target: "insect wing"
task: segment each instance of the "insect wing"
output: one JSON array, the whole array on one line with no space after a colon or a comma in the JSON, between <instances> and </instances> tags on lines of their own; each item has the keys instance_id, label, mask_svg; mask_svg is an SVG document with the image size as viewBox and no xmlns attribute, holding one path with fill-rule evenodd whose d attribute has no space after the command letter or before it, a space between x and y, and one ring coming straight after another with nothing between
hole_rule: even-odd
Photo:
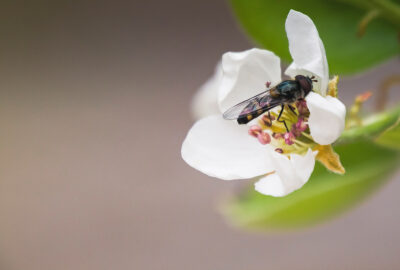
<instances>
[{"instance_id":1,"label":"insect wing","mask_svg":"<svg viewBox=\"0 0 400 270\"><path fill-rule=\"evenodd\" d=\"M234 106L229 109L223 114L223 118L229 120L233 120L244 117L255 112L259 111L260 109L264 112L269 110L277 106L283 102L278 99L280 98L275 98L270 95L270 89L257 95Z\"/></svg>"}]
</instances>

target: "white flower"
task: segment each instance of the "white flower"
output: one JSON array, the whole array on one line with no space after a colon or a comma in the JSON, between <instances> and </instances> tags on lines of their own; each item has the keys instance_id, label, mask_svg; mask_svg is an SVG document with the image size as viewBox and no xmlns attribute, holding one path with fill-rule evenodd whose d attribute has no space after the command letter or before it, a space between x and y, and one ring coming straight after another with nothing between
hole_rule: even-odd
<instances>
[{"instance_id":1,"label":"white flower","mask_svg":"<svg viewBox=\"0 0 400 270\"><path fill-rule=\"evenodd\" d=\"M274 120L275 111L270 118L265 115L258 119L260 126L255 126L239 125L234 121L227 121L222 118L221 113L238 103L264 91L266 81L273 86L281 82L280 59L270 51L258 49L252 49L242 52L229 52L224 54L213 78L205 84L195 98L194 104L196 115L203 116L216 112L217 104L221 112L199 119L189 131L182 145L182 158L192 167L210 176L226 180L243 179L262 177L255 185L256 190L263 194L275 196L284 196L302 187L308 180L314 168L316 151L311 151L314 146L331 144L339 137L344 128L345 107L336 97L326 96L329 79L328 68L324 47L315 26L309 17L299 12L291 10L286 21L286 30L289 41L289 49L294 61L284 73L292 78L297 75L315 76L317 81L313 86L314 92L310 92L305 99L309 110L302 115L301 103L297 106L299 116L285 111L282 119L293 125L289 133L271 133L283 128L281 124ZM200 108L211 108L208 112Z\"/></svg>"}]
</instances>

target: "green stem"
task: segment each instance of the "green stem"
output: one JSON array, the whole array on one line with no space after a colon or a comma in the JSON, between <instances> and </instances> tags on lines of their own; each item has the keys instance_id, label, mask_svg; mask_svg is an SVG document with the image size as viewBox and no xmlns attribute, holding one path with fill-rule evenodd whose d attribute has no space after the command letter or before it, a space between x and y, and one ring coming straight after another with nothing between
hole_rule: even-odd
<instances>
[{"instance_id":1,"label":"green stem","mask_svg":"<svg viewBox=\"0 0 400 270\"><path fill-rule=\"evenodd\" d=\"M375 114L363 120L362 126L356 127L351 128L344 131L338 140L335 144L344 144L353 142L362 139L372 139L376 137L383 132L395 124L400 118L400 105L390 110L377 114Z\"/></svg>"}]
</instances>

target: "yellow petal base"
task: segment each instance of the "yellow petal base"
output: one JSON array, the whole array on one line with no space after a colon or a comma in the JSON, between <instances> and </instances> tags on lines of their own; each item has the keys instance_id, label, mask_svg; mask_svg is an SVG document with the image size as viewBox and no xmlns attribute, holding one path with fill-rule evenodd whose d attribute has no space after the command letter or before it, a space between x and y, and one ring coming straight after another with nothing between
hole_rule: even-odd
<instances>
[{"instance_id":1,"label":"yellow petal base","mask_svg":"<svg viewBox=\"0 0 400 270\"><path fill-rule=\"evenodd\" d=\"M318 145L312 150L317 150L318 152L316 159L320 162L329 170L335 173L340 174L344 174L345 170L340 161L340 157L339 156L333 149L331 145Z\"/></svg>"}]
</instances>

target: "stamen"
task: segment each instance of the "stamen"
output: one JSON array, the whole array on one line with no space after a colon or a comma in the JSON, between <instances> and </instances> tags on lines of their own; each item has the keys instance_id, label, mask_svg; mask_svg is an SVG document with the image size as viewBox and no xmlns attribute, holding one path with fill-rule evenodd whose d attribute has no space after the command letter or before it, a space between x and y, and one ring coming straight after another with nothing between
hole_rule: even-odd
<instances>
[{"instance_id":1,"label":"stamen","mask_svg":"<svg viewBox=\"0 0 400 270\"><path fill-rule=\"evenodd\" d=\"M262 131L261 127L257 125L253 125L253 127L252 125L248 131L248 134L256 138L258 137L258 135L262 133Z\"/></svg>"},{"instance_id":2,"label":"stamen","mask_svg":"<svg viewBox=\"0 0 400 270\"><path fill-rule=\"evenodd\" d=\"M302 135L312 141L314 140L311 135L306 133L302 133Z\"/></svg>"},{"instance_id":3,"label":"stamen","mask_svg":"<svg viewBox=\"0 0 400 270\"><path fill-rule=\"evenodd\" d=\"M302 132L304 132L308 127L307 123L302 119L304 118L299 117L297 123L293 124L292 127L291 131L295 137L297 137L301 136Z\"/></svg>"},{"instance_id":4,"label":"stamen","mask_svg":"<svg viewBox=\"0 0 400 270\"><path fill-rule=\"evenodd\" d=\"M298 111L300 115L305 116L306 116L310 113L309 112L306 101L304 99L302 100L298 100L295 105L296 105Z\"/></svg>"},{"instance_id":5,"label":"stamen","mask_svg":"<svg viewBox=\"0 0 400 270\"><path fill-rule=\"evenodd\" d=\"M265 145L265 144L269 144L271 142L271 138L269 134L266 132L261 132L257 137L258 141L262 144Z\"/></svg>"},{"instance_id":6,"label":"stamen","mask_svg":"<svg viewBox=\"0 0 400 270\"><path fill-rule=\"evenodd\" d=\"M272 133L272 137L275 139L283 139L284 137L285 136L281 133Z\"/></svg>"},{"instance_id":7,"label":"stamen","mask_svg":"<svg viewBox=\"0 0 400 270\"><path fill-rule=\"evenodd\" d=\"M295 146L298 146L296 145L303 147L301 148L307 147L310 145L306 143L299 140L296 140L295 142Z\"/></svg>"},{"instance_id":8,"label":"stamen","mask_svg":"<svg viewBox=\"0 0 400 270\"><path fill-rule=\"evenodd\" d=\"M288 145L290 145L294 144L295 138L294 134L292 132L288 132L284 134L285 143Z\"/></svg>"},{"instance_id":9,"label":"stamen","mask_svg":"<svg viewBox=\"0 0 400 270\"><path fill-rule=\"evenodd\" d=\"M305 150L314 146L314 142L308 131L308 123L309 111L305 100L301 99L292 104L291 110L284 110L279 120L284 120L291 129L287 132L282 123L277 121L278 114L273 111L268 111L258 118L258 124L251 126L248 131L249 134L257 139L262 145L271 144L274 146L276 152L283 154L298 153L302 154Z\"/></svg>"},{"instance_id":10,"label":"stamen","mask_svg":"<svg viewBox=\"0 0 400 270\"><path fill-rule=\"evenodd\" d=\"M267 88L269 88L271 84L270 80L269 82L268 80L265 84Z\"/></svg>"},{"instance_id":11,"label":"stamen","mask_svg":"<svg viewBox=\"0 0 400 270\"><path fill-rule=\"evenodd\" d=\"M296 128L297 124L298 123L296 123L292 125L291 131L295 137L297 137L301 136L301 132L302 133L299 129Z\"/></svg>"},{"instance_id":12,"label":"stamen","mask_svg":"<svg viewBox=\"0 0 400 270\"><path fill-rule=\"evenodd\" d=\"M275 118L273 115L269 114L264 114L260 120L262 122L260 123L269 127L273 126L272 125L272 121L276 119Z\"/></svg>"}]
</instances>

